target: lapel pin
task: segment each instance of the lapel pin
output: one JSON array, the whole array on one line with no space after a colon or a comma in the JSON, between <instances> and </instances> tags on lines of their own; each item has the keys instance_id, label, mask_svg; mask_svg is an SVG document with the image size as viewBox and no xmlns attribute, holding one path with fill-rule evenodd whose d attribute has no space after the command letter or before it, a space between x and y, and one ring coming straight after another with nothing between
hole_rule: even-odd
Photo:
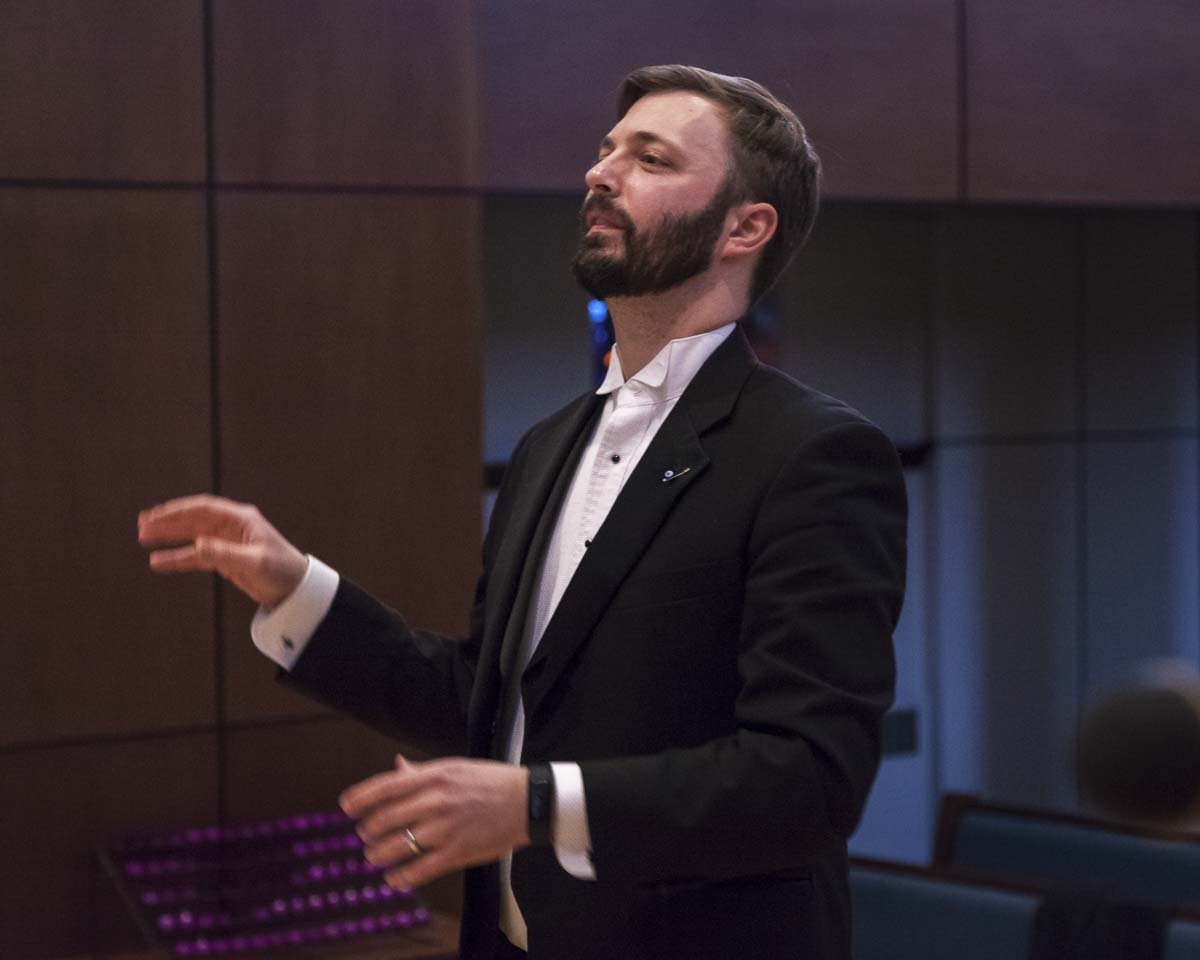
<instances>
[{"instance_id":1,"label":"lapel pin","mask_svg":"<svg viewBox=\"0 0 1200 960\"><path fill-rule=\"evenodd\" d=\"M664 472L661 482L666 483L678 478L691 471L691 467L686 467L677 472L669 469Z\"/></svg>"}]
</instances>

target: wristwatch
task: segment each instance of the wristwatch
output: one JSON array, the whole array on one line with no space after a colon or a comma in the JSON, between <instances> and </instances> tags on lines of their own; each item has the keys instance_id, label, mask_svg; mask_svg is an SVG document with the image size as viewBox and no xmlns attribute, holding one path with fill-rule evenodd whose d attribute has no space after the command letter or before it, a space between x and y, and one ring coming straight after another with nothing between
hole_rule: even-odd
<instances>
[{"instance_id":1,"label":"wristwatch","mask_svg":"<svg viewBox=\"0 0 1200 960\"><path fill-rule=\"evenodd\" d=\"M535 846L548 846L552 844L551 829L555 803L554 779L550 765L546 763L534 763L528 765L528 831L531 844Z\"/></svg>"}]
</instances>

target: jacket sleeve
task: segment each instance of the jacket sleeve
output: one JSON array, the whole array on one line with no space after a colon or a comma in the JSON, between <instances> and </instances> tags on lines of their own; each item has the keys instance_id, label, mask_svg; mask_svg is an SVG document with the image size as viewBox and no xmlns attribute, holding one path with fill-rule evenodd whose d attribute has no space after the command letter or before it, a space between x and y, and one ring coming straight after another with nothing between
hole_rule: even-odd
<instances>
[{"instance_id":1,"label":"jacket sleeve","mask_svg":"<svg viewBox=\"0 0 1200 960\"><path fill-rule=\"evenodd\" d=\"M526 435L514 451L493 510L491 523L483 547L483 569L476 586L467 637L452 637L412 627L406 618L343 576L330 610L290 671L279 671L277 680L392 737L432 753L462 753L467 749L467 713L483 638L488 570L512 503Z\"/></svg>"},{"instance_id":2,"label":"jacket sleeve","mask_svg":"<svg viewBox=\"0 0 1200 960\"><path fill-rule=\"evenodd\" d=\"M844 842L857 823L880 758L880 719L893 700L895 673L891 636L899 615L904 586L907 507L903 477L894 449L884 435L865 421L850 421L827 427L800 445L766 490L748 537L740 635L735 638L740 686L735 705L736 733L698 746L582 764L596 875L602 881L718 880L790 870Z\"/></svg>"}]
</instances>

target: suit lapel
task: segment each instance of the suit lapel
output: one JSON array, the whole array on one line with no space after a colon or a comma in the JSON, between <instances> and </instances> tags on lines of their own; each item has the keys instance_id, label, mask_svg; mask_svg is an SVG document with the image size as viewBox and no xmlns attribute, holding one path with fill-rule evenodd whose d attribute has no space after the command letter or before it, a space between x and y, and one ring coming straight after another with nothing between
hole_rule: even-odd
<instances>
[{"instance_id":1,"label":"suit lapel","mask_svg":"<svg viewBox=\"0 0 1200 960\"><path fill-rule=\"evenodd\" d=\"M523 676L523 691L526 713L530 717L589 635L619 587L664 523L672 508L707 469L709 461L700 439L702 434L729 415L755 359L739 326L704 364L650 444L598 531L565 591Z\"/></svg>"},{"instance_id":2,"label":"suit lapel","mask_svg":"<svg viewBox=\"0 0 1200 960\"><path fill-rule=\"evenodd\" d=\"M513 478L520 486L490 574L487 596L487 623L497 625L492 642L484 643L484 650L499 650L499 656L493 665L497 672L507 673L524 620L525 612L516 602L526 580L535 575L537 564L528 562L536 558L532 551L539 522L557 497L560 502L563 488L560 478L573 472L573 460L577 460L602 403L601 397L588 393L571 404L532 441L526 457L527 464L519 476Z\"/></svg>"}]
</instances>

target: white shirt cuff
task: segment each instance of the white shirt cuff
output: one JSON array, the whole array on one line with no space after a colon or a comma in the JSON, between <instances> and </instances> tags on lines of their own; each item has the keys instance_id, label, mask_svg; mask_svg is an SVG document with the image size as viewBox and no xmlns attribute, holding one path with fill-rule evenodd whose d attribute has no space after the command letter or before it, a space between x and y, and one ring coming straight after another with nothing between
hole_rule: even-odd
<instances>
[{"instance_id":1,"label":"white shirt cuff","mask_svg":"<svg viewBox=\"0 0 1200 960\"><path fill-rule=\"evenodd\" d=\"M591 858L591 843L586 811L584 788L581 770L577 763L552 762L550 766L554 781L555 797L555 810L551 827L555 854L562 868L577 879L596 880L596 874Z\"/></svg>"},{"instance_id":2,"label":"white shirt cuff","mask_svg":"<svg viewBox=\"0 0 1200 960\"><path fill-rule=\"evenodd\" d=\"M339 574L316 558L308 554L306 571L301 581L294 591L274 608L260 606L251 623L251 637L259 650L286 670L291 669L329 610L340 582Z\"/></svg>"}]
</instances>

